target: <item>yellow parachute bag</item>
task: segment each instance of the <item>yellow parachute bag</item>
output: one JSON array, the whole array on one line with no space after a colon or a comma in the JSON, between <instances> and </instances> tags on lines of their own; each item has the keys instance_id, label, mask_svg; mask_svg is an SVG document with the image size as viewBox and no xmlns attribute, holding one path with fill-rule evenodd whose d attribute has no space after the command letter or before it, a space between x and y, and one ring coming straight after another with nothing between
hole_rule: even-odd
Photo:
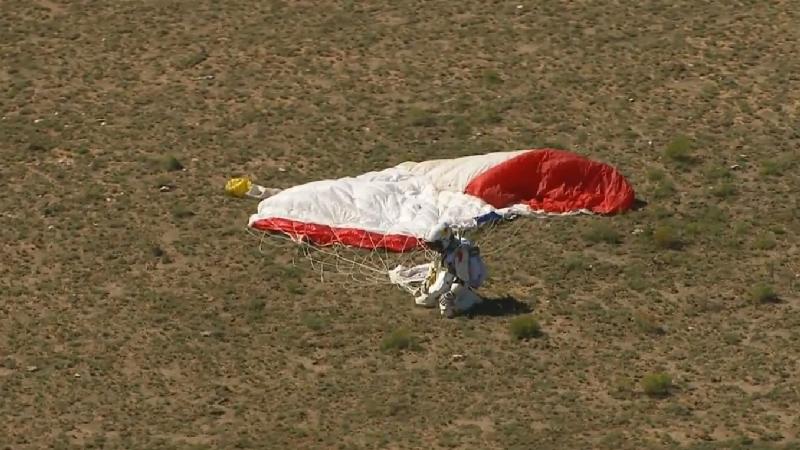
<instances>
[{"instance_id":1,"label":"yellow parachute bag","mask_svg":"<svg viewBox=\"0 0 800 450\"><path fill-rule=\"evenodd\" d=\"M246 196L259 199L263 199L281 192L281 189L275 188L267 188L253 183L249 178L243 177L238 177L228 180L225 186L225 193L234 197L242 198Z\"/></svg>"},{"instance_id":2,"label":"yellow parachute bag","mask_svg":"<svg viewBox=\"0 0 800 450\"><path fill-rule=\"evenodd\" d=\"M247 178L232 178L226 183L225 190L227 194L236 197L240 198L246 196L253 186L252 181Z\"/></svg>"}]
</instances>

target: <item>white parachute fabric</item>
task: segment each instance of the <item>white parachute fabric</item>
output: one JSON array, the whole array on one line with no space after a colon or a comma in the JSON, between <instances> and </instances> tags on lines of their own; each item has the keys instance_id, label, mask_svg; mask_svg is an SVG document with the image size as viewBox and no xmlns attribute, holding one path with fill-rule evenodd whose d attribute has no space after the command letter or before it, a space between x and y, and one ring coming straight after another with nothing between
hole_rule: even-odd
<instances>
[{"instance_id":1,"label":"white parachute fabric","mask_svg":"<svg viewBox=\"0 0 800 450\"><path fill-rule=\"evenodd\" d=\"M494 209L481 199L456 191L438 189L437 183L443 183L441 177L432 177L424 173L417 173L401 168L393 168L377 172L371 172L355 177L317 181L289 188L268 198L260 203L257 214L250 217L250 226L265 218L284 217L310 224L330 224L338 229L356 229L375 233L418 237L423 236L435 225L442 222L466 226L472 218L483 215Z\"/></svg>"}]
</instances>

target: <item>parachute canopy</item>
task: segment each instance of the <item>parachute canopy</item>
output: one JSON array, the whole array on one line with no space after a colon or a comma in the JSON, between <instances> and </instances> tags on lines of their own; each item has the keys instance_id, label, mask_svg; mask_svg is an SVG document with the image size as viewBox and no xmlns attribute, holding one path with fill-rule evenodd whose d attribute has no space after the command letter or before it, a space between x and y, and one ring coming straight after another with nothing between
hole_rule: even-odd
<instances>
[{"instance_id":1,"label":"parachute canopy","mask_svg":"<svg viewBox=\"0 0 800 450\"><path fill-rule=\"evenodd\" d=\"M352 177L316 181L288 188L262 200L256 213L250 217L249 226L256 230L280 234L317 245L341 244L346 246L404 252L424 246L424 237L436 224L447 223L455 227L474 228L486 222L528 215L589 213L612 214L628 210L634 202L634 190L625 178L613 167L567 151L551 149L534 149L508 152L500 152L456 158L401 163L397 166Z\"/></svg>"}]
</instances>

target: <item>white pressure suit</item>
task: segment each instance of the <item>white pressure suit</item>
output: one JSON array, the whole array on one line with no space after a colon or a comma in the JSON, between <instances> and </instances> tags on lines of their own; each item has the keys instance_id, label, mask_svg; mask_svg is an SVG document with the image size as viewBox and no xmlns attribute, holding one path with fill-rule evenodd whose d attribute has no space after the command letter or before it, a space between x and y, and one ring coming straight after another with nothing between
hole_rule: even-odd
<instances>
[{"instance_id":1,"label":"white pressure suit","mask_svg":"<svg viewBox=\"0 0 800 450\"><path fill-rule=\"evenodd\" d=\"M474 290L480 287L487 275L487 271L482 259L478 248L469 241L464 239L445 241L446 245L441 251L441 259L435 262L428 279L422 286L422 293L414 299L417 305L429 307L434 307L438 304L441 314L450 318L460 312L464 312L482 301Z\"/></svg>"}]
</instances>

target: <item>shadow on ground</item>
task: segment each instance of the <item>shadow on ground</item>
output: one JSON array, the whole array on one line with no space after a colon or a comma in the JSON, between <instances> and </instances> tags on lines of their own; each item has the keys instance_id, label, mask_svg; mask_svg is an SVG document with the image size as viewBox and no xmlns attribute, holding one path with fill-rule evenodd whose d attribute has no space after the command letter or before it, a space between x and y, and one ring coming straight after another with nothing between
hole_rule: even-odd
<instances>
[{"instance_id":1,"label":"shadow on ground","mask_svg":"<svg viewBox=\"0 0 800 450\"><path fill-rule=\"evenodd\" d=\"M479 304L470 309L465 315L469 317L480 316L505 316L525 314L532 312L532 307L527 303L521 301L511 296L506 296L497 298L486 298Z\"/></svg>"},{"instance_id":2,"label":"shadow on ground","mask_svg":"<svg viewBox=\"0 0 800 450\"><path fill-rule=\"evenodd\" d=\"M636 198L633 203L631 207L632 212L633 211L639 211L644 209L648 206L648 202L642 199L638 198Z\"/></svg>"}]
</instances>

